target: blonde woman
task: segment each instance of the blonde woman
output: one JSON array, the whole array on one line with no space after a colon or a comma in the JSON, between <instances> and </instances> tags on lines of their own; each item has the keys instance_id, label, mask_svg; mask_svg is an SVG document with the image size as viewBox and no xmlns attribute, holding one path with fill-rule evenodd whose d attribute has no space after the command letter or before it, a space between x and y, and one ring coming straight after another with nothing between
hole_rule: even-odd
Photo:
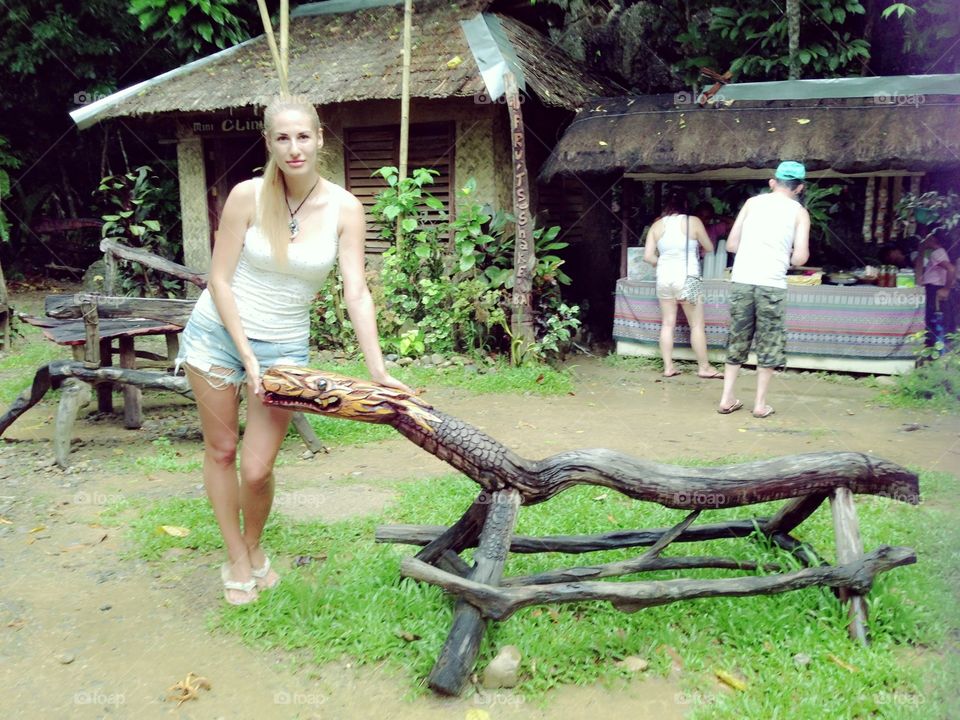
<instances>
[{"instance_id":1,"label":"blonde woman","mask_svg":"<svg viewBox=\"0 0 960 720\"><path fill-rule=\"evenodd\" d=\"M677 318L678 306L682 306L690 331L690 342L697 360L699 378L723 378L709 363L705 333L703 299L699 298L694 302L680 299L681 291L688 275L700 276L700 250L706 253L713 252L713 245L702 222L698 217L688 214L686 198L682 193L674 191L667 196L661 216L653 224L648 232L644 253L644 261L656 267L657 295L661 310L660 348L663 361L663 376L669 378L680 374L673 361L674 336Z\"/></svg>"},{"instance_id":2,"label":"blonde woman","mask_svg":"<svg viewBox=\"0 0 960 720\"><path fill-rule=\"evenodd\" d=\"M274 497L273 465L291 419L291 412L262 403L261 373L274 364L308 364L309 311L312 300L335 263L339 262L347 308L372 380L409 392L409 388L387 373L378 339L374 305L364 277L365 220L362 204L348 191L319 175L316 161L323 137L317 112L310 103L278 99L264 110L264 131L268 160L263 177L240 182L228 195L216 236L208 287L201 295L182 336L178 365L183 364L197 400L204 440L203 481L222 534L228 558L221 571L225 600L234 605L256 601L259 591L275 586L280 579L259 543ZM240 453L239 476L236 468L239 434L239 391L245 384L247 397L246 427Z\"/></svg>"}]
</instances>

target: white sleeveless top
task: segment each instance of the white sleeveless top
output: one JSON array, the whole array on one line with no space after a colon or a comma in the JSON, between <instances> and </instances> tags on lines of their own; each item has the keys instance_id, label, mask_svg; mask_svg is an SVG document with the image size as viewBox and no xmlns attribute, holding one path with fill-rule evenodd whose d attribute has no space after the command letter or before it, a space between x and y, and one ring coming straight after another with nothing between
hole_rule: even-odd
<instances>
[{"instance_id":1,"label":"white sleeveless top","mask_svg":"<svg viewBox=\"0 0 960 720\"><path fill-rule=\"evenodd\" d=\"M282 268L272 257L269 241L255 224L246 230L243 246L231 285L244 331L248 339L282 343L306 343L309 338L309 311L312 302L336 262L338 245L338 228L341 203L347 191L338 185L326 181L331 190L330 201L323 212L321 230L289 244L287 265ZM209 290L205 289L198 299L194 312L223 325ZM262 178L255 178L258 203L263 186Z\"/></svg>"},{"instance_id":2,"label":"white sleeveless top","mask_svg":"<svg viewBox=\"0 0 960 720\"><path fill-rule=\"evenodd\" d=\"M700 275L698 243L696 239L691 237L688 244L687 231L684 226L684 218L689 223L688 216L677 214L662 218L663 232L657 243L657 280L658 284L682 283L688 275Z\"/></svg>"},{"instance_id":3,"label":"white sleeveless top","mask_svg":"<svg viewBox=\"0 0 960 720\"><path fill-rule=\"evenodd\" d=\"M802 206L795 200L779 192L772 192L754 197L743 224L740 242L735 257L731 278L733 282L780 288L787 288L786 277L795 236L797 216Z\"/></svg>"}]
</instances>

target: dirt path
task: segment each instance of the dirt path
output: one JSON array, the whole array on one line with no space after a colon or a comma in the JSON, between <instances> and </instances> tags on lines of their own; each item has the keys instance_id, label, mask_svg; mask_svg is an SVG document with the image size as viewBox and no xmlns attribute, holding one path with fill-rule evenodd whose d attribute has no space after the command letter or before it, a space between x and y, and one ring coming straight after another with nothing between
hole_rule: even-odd
<instances>
[{"instance_id":1,"label":"dirt path","mask_svg":"<svg viewBox=\"0 0 960 720\"><path fill-rule=\"evenodd\" d=\"M65 473L49 467L52 403L44 403L19 420L0 443L0 516L11 524L0 524L0 589L0 715L11 717L142 718L463 718L471 708L486 709L494 718L682 718L690 709L677 678L646 678L618 687L563 688L550 694L544 707L526 703L508 690L464 699L408 698L408 682L378 668L355 668L345 663L293 671L284 653L253 650L234 638L208 632L206 621L220 601L212 558L207 564L166 562L149 565L129 558L122 528L99 526L102 507L118 498L200 496L199 475L117 471L118 461L149 449L149 440L162 436L197 438L196 422L189 404L158 394L146 404L147 425L139 431L125 431L116 417L78 421L79 444L71 455L78 470ZM959 474L960 438L957 417L870 406L875 391L855 382L831 383L815 376L789 373L776 377L770 394L778 414L760 421L743 412L723 417L714 412L721 383L685 375L664 382L656 372L584 361L576 369L576 394L550 399L510 396L477 397L458 390L431 389L428 399L439 407L482 428L526 456L536 457L578 447L609 447L650 459L757 457L821 450L853 450L873 453L907 465ZM285 449L277 508L292 517L334 519L381 510L393 495L383 481L450 472L449 468L400 437L363 447L340 449L311 460L302 459L297 445ZM164 701L166 688L192 671L209 677L215 686L199 700L179 707ZM741 398L751 396L753 377L742 382ZM295 490L299 502L284 502L284 494Z\"/></svg>"}]
</instances>

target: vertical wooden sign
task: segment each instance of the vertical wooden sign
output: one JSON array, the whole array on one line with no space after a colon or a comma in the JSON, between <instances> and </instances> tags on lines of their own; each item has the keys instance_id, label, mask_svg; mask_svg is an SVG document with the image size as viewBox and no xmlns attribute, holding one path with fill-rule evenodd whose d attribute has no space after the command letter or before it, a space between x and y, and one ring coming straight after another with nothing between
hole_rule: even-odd
<instances>
[{"instance_id":1,"label":"vertical wooden sign","mask_svg":"<svg viewBox=\"0 0 960 720\"><path fill-rule=\"evenodd\" d=\"M509 71L504 74L506 102L510 120L513 167L514 214L516 219L516 237L514 259L515 278L511 302L512 307L511 332L515 342L520 341L518 356L522 356L525 346L535 341L532 295L532 286L536 260L530 213L529 181L525 156L525 139L520 96L515 76Z\"/></svg>"}]
</instances>

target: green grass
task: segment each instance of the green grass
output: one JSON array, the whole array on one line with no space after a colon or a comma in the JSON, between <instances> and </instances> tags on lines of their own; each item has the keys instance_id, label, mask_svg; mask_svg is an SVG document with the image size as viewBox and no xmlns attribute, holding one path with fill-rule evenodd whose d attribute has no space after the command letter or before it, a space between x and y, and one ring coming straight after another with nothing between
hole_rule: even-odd
<instances>
[{"instance_id":1,"label":"green grass","mask_svg":"<svg viewBox=\"0 0 960 720\"><path fill-rule=\"evenodd\" d=\"M20 323L17 329L23 333L23 337L12 340L13 351L5 356L0 356L0 402L10 404L20 393L31 385L36 369L54 360L69 358L69 350L44 339L42 334L38 328Z\"/></svg>"},{"instance_id":2,"label":"green grass","mask_svg":"<svg viewBox=\"0 0 960 720\"><path fill-rule=\"evenodd\" d=\"M466 369L456 365L445 368L427 368L412 366L391 369L390 373L413 388L437 386L461 388L479 394L506 393L539 395L544 396L568 394L574 390L573 380L569 373L544 365L529 366L516 368L503 363L483 368L483 372ZM369 378L366 366L358 360L344 363L315 363L310 366L349 376L361 378Z\"/></svg>"},{"instance_id":3,"label":"green grass","mask_svg":"<svg viewBox=\"0 0 960 720\"><path fill-rule=\"evenodd\" d=\"M164 436L151 441L151 445L155 448L154 453L145 455L135 458L134 464L138 469L146 471L164 471L174 473L195 473L203 468L202 449L195 444L188 445L192 452L192 457L185 457L182 451L173 446L170 440Z\"/></svg>"},{"instance_id":4,"label":"green grass","mask_svg":"<svg viewBox=\"0 0 960 720\"><path fill-rule=\"evenodd\" d=\"M396 437L396 432L391 426L342 420L311 414L306 414L307 419L324 445L330 447L360 445L379 441ZM286 436L296 438L299 442L299 436L292 424Z\"/></svg>"},{"instance_id":5,"label":"green grass","mask_svg":"<svg viewBox=\"0 0 960 720\"><path fill-rule=\"evenodd\" d=\"M960 581L960 525L954 521L952 476L925 472L921 479L925 502L916 508L865 495L857 498L861 532L868 551L883 543L915 547L920 563L879 576L869 597L873 645L865 648L847 640L845 612L828 589L815 588L773 596L703 599L623 614L600 602L527 609L489 628L477 665L482 668L503 644L517 644L523 655L521 692L533 697L560 683L582 684L626 674L613 663L622 656L639 655L650 660L652 673L666 674L671 661L664 647L674 648L684 662L684 694L702 700L692 718L782 718L818 720L825 718L945 718L947 700L956 690L958 659L947 650L959 624L955 594ZM281 561L303 555L326 555L325 561L287 571L282 584L254 606L224 608L217 624L258 647L309 651L317 664L348 656L360 663L385 663L407 674L412 688L429 672L449 629L452 602L437 589L399 578L399 561L415 549L373 543L374 526L390 521L448 525L462 513L476 493L476 485L458 475L403 485L400 499L382 518L336 523L296 523L272 518L263 542ZM619 528L662 527L676 523L684 513L633 501L605 489L579 486L543 504L520 510L518 534L588 534ZM203 500L172 500L147 508L130 526L139 556L149 560L159 558L168 547L189 546L203 552L219 551L221 543L211 511ZM791 556L745 539L676 545L666 554L716 554L794 567ZM506 574L524 574L564 565L589 564L636 556L636 549L578 556L510 555ZM832 528L829 513L822 507L797 533L832 561ZM746 692L717 693L714 671L737 673L747 681ZM700 522L771 512L769 507L707 512ZM188 538L172 538L156 529L163 524L191 527ZM703 570L684 577L728 577L736 573ZM807 666L797 666L793 657L802 653L811 659ZM642 579L670 579L679 573L659 573ZM402 633L419 637L413 643L403 639ZM843 669L832 657L856 669Z\"/></svg>"}]
</instances>

